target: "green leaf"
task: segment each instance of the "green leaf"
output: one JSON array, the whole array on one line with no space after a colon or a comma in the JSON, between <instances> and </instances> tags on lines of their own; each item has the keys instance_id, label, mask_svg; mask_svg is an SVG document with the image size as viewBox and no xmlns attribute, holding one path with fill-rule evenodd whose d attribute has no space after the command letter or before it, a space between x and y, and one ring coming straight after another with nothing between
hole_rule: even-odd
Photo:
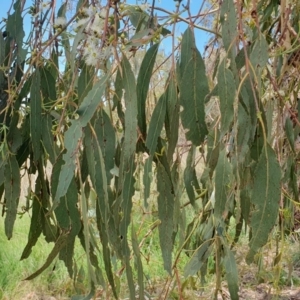
<instances>
[{"instance_id":1,"label":"green leaf","mask_svg":"<svg viewBox=\"0 0 300 300\"><path fill-rule=\"evenodd\" d=\"M216 172L215 177L215 200L214 213L215 217L218 221L222 220L222 217L225 211L228 198L228 192L230 187L231 181L232 172L232 168L228 160L226 153L226 149L224 149L220 152L218 161L215 172Z\"/></svg>"},{"instance_id":2,"label":"green leaf","mask_svg":"<svg viewBox=\"0 0 300 300\"><path fill-rule=\"evenodd\" d=\"M121 61L122 71L124 92L125 108L126 106L125 117L125 129L123 151L123 157L125 164L129 163L131 156L135 153L137 138L137 116L138 112L137 107L137 102L136 85L135 78L133 73L129 62L125 55L124 56L122 62Z\"/></svg>"},{"instance_id":3,"label":"green leaf","mask_svg":"<svg viewBox=\"0 0 300 300\"><path fill-rule=\"evenodd\" d=\"M186 191L187 194L191 204L195 207L195 194L194 189L197 184L197 180L195 168L195 154L196 148L195 146L191 146L186 161L186 167L183 174Z\"/></svg>"},{"instance_id":4,"label":"green leaf","mask_svg":"<svg viewBox=\"0 0 300 300\"><path fill-rule=\"evenodd\" d=\"M183 35L182 42L180 64L180 82L179 86L180 92L180 104L182 105L183 109L181 116L183 127L187 130L186 134L186 138L191 141L197 146L203 142L206 135L208 133L205 121L205 109L204 111L205 97L209 92L208 81L205 72L205 65L200 53L196 47L193 32L188 28Z\"/></svg>"},{"instance_id":5,"label":"green leaf","mask_svg":"<svg viewBox=\"0 0 300 300\"><path fill-rule=\"evenodd\" d=\"M124 172L123 176L123 182L121 182L122 186L122 201L121 203L122 217L119 228L121 237L121 242L123 254L125 256L130 256L130 251L128 246L127 237L127 230L129 225L131 221L132 199L135 192L134 186L135 182L134 173L135 169L135 165L134 156L132 156L130 160L129 167L128 169L121 168L122 172Z\"/></svg>"},{"instance_id":6,"label":"green leaf","mask_svg":"<svg viewBox=\"0 0 300 300\"><path fill-rule=\"evenodd\" d=\"M108 181L106 176L106 172L105 165L103 157L103 153L99 144L99 140L93 137L92 142L93 151L94 157L95 172L95 176L93 184L96 192L97 194L97 202L104 224L107 224L108 216L108 208L109 210L108 201L108 193L107 189L108 185Z\"/></svg>"},{"instance_id":7,"label":"green leaf","mask_svg":"<svg viewBox=\"0 0 300 300\"><path fill-rule=\"evenodd\" d=\"M146 146L149 150L149 155L152 156L154 155L157 145L157 141L162 129L164 123L166 112L166 101L164 93L160 98L152 114L152 115L149 126L148 134L146 140Z\"/></svg>"},{"instance_id":8,"label":"green leaf","mask_svg":"<svg viewBox=\"0 0 300 300\"><path fill-rule=\"evenodd\" d=\"M67 191L71 181L74 175L75 167L75 159L78 154L79 148L80 150L81 140L83 135L82 128L85 127L90 120L93 116L100 102L104 92L106 85L107 76L105 76L95 85L85 98L77 111L79 118L71 122L71 125L65 134L65 144L66 152L63 156L65 163L62 167L59 179L59 182L54 200L54 207L58 203L60 198L65 195Z\"/></svg>"},{"instance_id":9,"label":"green leaf","mask_svg":"<svg viewBox=\"0 0 300 300\"><path fill-rule=\"evenodd\" d=\"M10 37L14 39L17 46L16 47L18 54L19 63L25 59L25 57L20 57L20 53L22 52L22 48L23 38L25 37L25 33L23 29L23 18L21 14L21 7L22 3L21 0L17 0L14 5L14 13L9 15L7 19L7 24L6 28L8 32Z\"/></svg>"},{"instance_id":10,"label":"green leaf","mask_svg":"<svg viewBox=\"0 0 300 300\"><path fill-rule=\"evenodd\" d=\"M149 17L149 15L145 12L141 10L138 6L128 6L126 9L126 11L129 15L130 21L135 28L137 28L137 31L147 28Z\"/></svg>"},{"instance_id":11,"label":"green leaf","mask_svg":"<svg viewBox=\"0 0 300 300\"><path fill-rule=\"evenodd\" d=\"M261 34L260 34L254 45L249 57L251 66L253 66L249 69L252 70L250 72L252 76L255 76L255 81L256 81L258 85L257 89L259 90L257 91L261 91L261 83L262 79L261 76L263 68L265 67L268 61L269 56L268 55L268 45L263 35ZM255 74L252 74L254 70Z\"/></svg>"},{"instance_id":12,"label":"green leaf","mask_svg":"<svg viewBox=\"0 0 300 300\"><path fill-rule=\"evenodd\" d=\"M7 159L5 154L2 154L0 157L0 186L2 186L2 185L5 181L5 168L7 163Z\"/></svg>"},{"instance_id":13,"label":"green leaf","mask_svg":"<svg viewBox=\"0 0 300 300\"><path fill-rule=\"evenodd\" d=\"M278 216L281 186L281 169L276 157L274 150L267 144L263 149L256 167L251 201L254 206L255 204L255 209L252 214L251 220L252 236L249 244L250 248L246 258L247 263L252 263L254 256L261 247L267 242L269 233L275 224Z\"/></svg>"},{"instance_id":14,"label":"green leaf","mask_svg":"<svg viewBox=\"0 0 300 300\"><path fill-rule=\"evenodd\" d=\"M169 77L168 84L165 95L166 99L166 114L165 125L168 142L167 156L170 164L173 159L173 155L178 141L179 119L179 108L180 110L179 100L178 89L176 81L175 74L172 72Z\"/></svg>"},{"instance_id":15,"label":"green leaf","mask_svg":"<svg viewBox=\"0 0 300 300\"><path fill-rule=\"evenodd\" d=\"M100 146L105 165L107 184L109 184L112 178L111 170L113 169L115 164L114 160L116 144L116 135L114 127L110 118L106 112L102 108L98 114L94 124L94 128L96 133L98 142Z\"/></svg>"},{"instance_id":16,"label":"green leaf","mask_svg":"<svg viewBox=\"0 0 300 300\"><path fill-rule=\"evenodd\" d=\"M224 46L227 52L231 51L233 58L235 57L235 41L237 37L237 16L235 6L233 0L225 0L222 2L220 14L220 19L222 27L222 38Z\"/></svg>"},{"instance_id":17,"label":"green leaf","mask_svg":"<svg viewBox=\"0 0 300 300\"><path fill-rule=\"evenodd\" d=\"M43 97L44 104L46 104L50 102L54 102L57 98L56 91L56 84L55 79L49 70L48 70L44 67L42 67L41 69L40 67L41 85L41 90Z\"/></svg>"},{"instance_id":18,"label":"green leaf","mask_svg":"<svg viewBox=\"0 0 300 300\"><path fill-rule=\"evenodd\" d=\"M44 114L42 120L42 141L46 151L48 153L50 162L53 164L55 163L57 156L57 150L58 152L57 146L54 142L54 136L52 133L52 117L48 114Z\"/></svg>"},{"instance_id":19,"label":"green leaf","mask_svg":"<svg viewBox=\"0 0 300 300\"><path fill-rule=\"evenodd\" d=\"M145 108L146 103L149 86L150 81L152 74L152 72L158 50L159 44L154 44L146 53L143 59L138 76L137 81L137 88L138 110L138 125L141 133L145 138L146 134L146 106Z\"/></svg>"},{"instance_id":20,"label":"green leaf","mask_svg":"<svg viewBox=\"0 0 300 300\"><path fill-rule=\"evenodd\" d=\"M249 150L249 143L251 131L251 130L248 129L251 128L251 119L249 115L241 104L239 102L238 109L237 132L237 149L236 160L237 158L239 164L243 163L247 154Z\"/></svg>"},{"instance_id":21,"label":"green leaf","mask_svg":"<svg viewBox=\"0 0 300 300\"><path fill-rule=\"evenodd\" d=\"M139 299L145 299L144 290L143 272L143 268L140 251L138 240L136 233L134 229L134 226L131 226L132 245L133 251L135 255L136 259L136 265L138 277L139 293Z\"/></svg>"},{"instance_id":22,"label":"green leaf","mask_svg":"<svg viewBox=\"0 0 300 300\"><path fill-rule=\"evenodd\" d=\"M254 45L250 54L250 61L254 69L260 69L264 67L267 64L268 60L268 45L263 35L259 35L259 38L256 40Z\"/></svg>"},{"instance_id":23,"label":"green leaf","mask_svg":"<svg viewBox=\"0 0 300 300\"><path fill-rule=\"evenodd\" d=\"M96 110L99 105L101 104L104 91L105 91L108 76L105 76L101 78L99 82L97 82L89 92L87 96L85 97L78 110L77 111L77 115L78 113L79 117L77 121L81 124L82 127L85 127L89 121L90 121Z\"/></svg>"},{"instance_id":24,"label":"green leaf","mask_svg":"<svg viewBox=\"0 0 300 300\"><path fill-rule=\"evenodd\" d=\"M72 122L72 124L69 128L65 134L65 144L66 152L63 156L65 163L62 167L59 176L59 181L58 185L54 199L53 207L54 209L59 202L60 198L66 194L72 179L74 176L75 167L76 167L75 163L75 159L78 154L81 142L82 136L82 128L80 123L77 120Z\"/></svg>"},{"instance_id":25,"label":"green leaf","mask_svg":"<svg viewBox=\"0 0 300 300\"><path fill-rule=\"evenodd\" d=\"M39 275L46 269L48 268L54 259L58 254L60 250L64 247L67 241L68 233L69 232L63 232L59 237L56 242L53 248L48 256L46 261L41 268L40 268L35 272L31 275L26 278L25 280L31 280L35 278Z\"/></svg>"},{"instance_id":26,"label":"green leaf","mask_svg":"<svg viewBox=\"0 0 300 300\"><path fill-rule=\"evenodd\" d=\"M81 227L80 215L77 207L78 203L78 197L76 184L74 178L70 185L66 195L60 199L60 203L59 204L54 211L56 216L56 219L61 229L71 229L70 235L74 237L79 234ZM62 155L60 155L57 160L53 167L51 178L51 194L55 196L58 185L60 171L63 164Z\"/></svg>"},{"instance_id":27,"label":"green leaf","mask_svg":"<svg viewBox=\"0 0 300 300\"><path fill-rule=\"evenodd\" d=\"M194 276L202 267L206 262L206 254L210 252L212 247L211 242L211 241L207 240L209 241L204 241L195 251L193 255L189 261L186 265L184 269L184 276L186 277L190 276Z\"/></svg>"},{"instance_id":28,"label":"green leaf","mask_svg":"<svg viewBox=\"0 0 300 300\"><path fill-rule=\"evenodd\" d=\"M101 211L103 208L101 207L99 199L98 199L96 207L97 227L99 232L103 250L103 258L105 266L105 268L108 280L112 288L115 298L118 299L117 291L116 290L114 278L112 270L112 263L111 259L110 248L108 242L108 232L101 216Z\"/></svg>"},{"instance_id":29,"label":"green leaf","mask_svg":"<svg viewBox=\"0 0 300 300\"><path fill-rule=\"evenodd\" d=\"M147 201L150 195L150 190L152 179L152 160L153 162L152 157L148 157L145 163L144 168L143 177L144 195L144 205L147 209L148 203Z\"/></svg>"},{"instance_id":30,"label":"green leaf","mask_svg":"<svg viewBox=\"0 0 300 300\"><path fill-rule=\"evenodd\" d=\"M235 83L233 75L230 70L226 68L226 57L222 62L219 67L218 74L217 79L218 77L218 92L220 101L221 123L221 137L223 137L226 132L230 129L230 126L233 121L234 111L234 106L233 108L236 92L235 87Z\"/></svg>"},{"instance_id":31,"label":"green leaf","mask_svg":"<svg viewBox=\"0 0 300 300\"><path fill-rule=\"evenodd\" d=\"M239 283L238 285L239 280L237 267L234 255L232 251L227 247L225 251L224 262L224 267L226 275L226 278L231 299L234 300L238 300L239 298L238 292L239 290Z\"/></svg>"},{"instance_id":32,"label":"green leaf","mask_svg":"<svg viewBox=\"0 0 300 300\"><path fill-rule=\"evenodd\" d=\"M6 164L4 172L5 179L4 183L6 206L5 229L5 233L8 239L12 238L13 229L16 218L17 212L17 208L19 200L20 192L20 173L18 164L15 156L10 155Z\"/></svg>"},{"instance_id":33,"label":"green leaf","mask_svg":"<svg viewBox=\"0 0 300 300\"><path fill-rule=\"evenodd\" d=\"M14 113L11 119L11 120L8 133L7 136L7 142L10 146L10 149L12 153L16 153L19 148L22 144L23 143L22 128L19 128L19 122L20 120L19 115L18 113Z\"/></svg>"},{"instance_id":34,"label":"green leaf","mask_svg":"<svg viewBox=\"0 0 300 300\"><path fill-rule=\"evenodd\" d=\"M93 85L94 72L95 72L93 67L89 66L87 66L83 61L83 66L80 73L78 80L78 104L80 105L85 97L87 96L88 92L92 89Z\"/></svg>"},{"instance_id":35,"label":"green leaf","mask_svg":"<svg viewBox=\"0 0 300 300\"><path fill-rule=\"evenodd\" d=\"M32 247L36 244L38 239L42 232L42 214L44 213L40 204L37 198L34 197L33 200L31 216L30 227L28 237L28 241L22 253L20 260L27 259L32 251Z\"/></svg>"},{"instance_id":36,"label":"green leaf","mask_svg":"<svg viewBox=\"0 0 300 300\"><path fill-rule=\"evenodd\" d=\"M174 213L174 206L175 204L173 187L170 178L165 170L164 166L160 162L157 165L157 191L159 192L158 199L158 215L161 222L159 226L159 237L161 250L164 263L164 268L170 275L172 272L171 268L172 266L172 253L174 242L173 236L174 232L174 223L173 219Z\"/></svg>"},{"instance_id":37,"label":"green leaf","mask_svg":"<svg viewBox=\"0 0 300 300\"><path fill-rule=\"evenodd\" d=\"M30 92L30 129L34 161L38 160L41 154L41 146L40 139L41 141L42 119L42 100L40 88L41 83L40 72L38 67L33 75L32 82Z\"/></svg>"}]
</instances>

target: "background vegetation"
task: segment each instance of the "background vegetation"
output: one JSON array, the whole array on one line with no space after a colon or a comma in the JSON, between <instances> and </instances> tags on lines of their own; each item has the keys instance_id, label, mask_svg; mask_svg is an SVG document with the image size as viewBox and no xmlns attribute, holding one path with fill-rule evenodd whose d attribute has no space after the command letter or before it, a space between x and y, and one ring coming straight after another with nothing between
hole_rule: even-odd
<instances>
[{"instance_id":1,"label":"background vegetation","mask_svg":"<svg viewBox=\"0 0 300 300\"><path fill-rule=\"evenodd\" d=\"M299 212L299 84L300 39L299 32L300 4L295 0L280 0L201 2L198 7L188 1L170 1L170 11L154 1L133 4L115 0L99 1L48 2L16 0L1 23L0 46L0 116L1 130L0 187L4 232L7 239L16 240L15 225L22 223L22 233L27 232L27 240L20 254L16 244L11 248L22 261L41 256L39 244L43 239L48 245L43 247L44 261L18 274L28 281L46 272L49 276L49 290L57 296L61 293L55 283L66 275L62 270L52 275L52 270L64 264L70 278L70 290L65 286L65 295L77 294L72 299L90 299L94 297L141 299L174 297L181 299L189 297L185 290L192 291L192 297L200 297L208 281L214 284L210 297L243 298L241 265L278 290L282 284L294 284L299 278L293 275L295 258L286 256L287 247L297 240ZM197 46L200 30L210 34L210 39L202 56ZM5 290L10 291L8 274L2 276ZM5 254L1 251L0 264L5 263ZM18 271L26 265L15 262ZM184 28L181 35L176 35L178 28Z\"/></svg>"}]
</instances>

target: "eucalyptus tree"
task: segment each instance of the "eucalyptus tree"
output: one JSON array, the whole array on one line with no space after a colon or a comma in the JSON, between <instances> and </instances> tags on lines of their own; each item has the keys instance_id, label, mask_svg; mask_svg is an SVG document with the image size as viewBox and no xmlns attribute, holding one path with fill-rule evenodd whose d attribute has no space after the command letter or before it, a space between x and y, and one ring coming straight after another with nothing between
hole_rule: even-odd
<instances>
[{"instance_id":1,"label":"eucalyptus tree","mask_svg":"<svg viewBox=\"0 0 300 300\"><path fill-rule=\"evenodd\" d=\"M185 253L193 253L183 272L185 277L199 274L204 280L209 257L214 258L216 277L215 299L222 288L221 282L224 270L231 298L238 299L239 278L233 248L238 241L243 227L250 238L246 262L251 264L275 228L286 232L293 227L293 213L299 202L298 174L299 134L298 104L299 90L299 2L264 0L257 1L225 0L218 4L200 3L196 10L190 1L175 1L170 11L154 1L134 5L118 0L98 1L80 0L76 3L63 0L59 8L56 1L44 2L37 0L30 7L26 0L15 0L2 24L0 39L1 136L0 182L5 230L8 239L12 238L15 220L18 214L30 213L31 219L27 244L20 259L27 259L40 236L55 244L45 264L27 279L33 279L46 269L57 256L64 261L70 275L76 277L73 262L75 240L79 239L86 253L91 292L84 300L92 297L98 285L108 285L114 296L118 298L117 275L112 266L112 258L119 260L126 274L130 299L144 299L147 292L143 270L142 244L132 220L134 194L143 199L146 210L151 190L156 182L158 218L157 226L164 269L170 274L165 294L174 277L181 294L181 283L177 264ZM196 44L200 30L212 34L204 59ZM25 205L19 205L21 177L34 178L34 186L28 185ZM159 46L165 42L171 44L172 53L158 60ZM186 225L184 215L188 206L194 209L194 219ZM182 156L178 143L179 137L184 141L189 155ZM187 26L181 36L175 37L179 23ZM234 237L230 238L229 229L230 221L235 223ZM137 192L137 178L141 171L142 188ZM140 65L134 69L135 57L143 57ZM211 52L216 58L206 71ZM90 214L90 209L95 209L95 217ZM200 160L201 171L195 169Z\"/></svg>"}]
</instances>

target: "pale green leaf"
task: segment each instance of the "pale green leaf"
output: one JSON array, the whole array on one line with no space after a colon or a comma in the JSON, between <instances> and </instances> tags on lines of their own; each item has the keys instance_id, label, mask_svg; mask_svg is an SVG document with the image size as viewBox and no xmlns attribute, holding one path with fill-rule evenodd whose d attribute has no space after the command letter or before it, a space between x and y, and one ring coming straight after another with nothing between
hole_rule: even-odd
<instances>
[{"instance_id":1,"label":"pale green leaf","mask_svg":"<svg viewBox=\"0 0 300 300\"><path fill-rule=\"evenodd\" d=\"M184 269L184 276L186 277L190 276L194 276L202 267L206 262L207 256L206 258L206 254L210 252L212 247L210 241L206 241L203 243L196 249L188 263L186 265Z\"/></svg>"},{"instance_id":2,"label":"pale green leaf","mask_svg":"<svg viewBox=\"0 0 300 300\"><path fill-rule=\"evenodd\" d=\"M174 213L174 207L175 203L174 198L174 193L172 185L170 178L165 170L164 166L160 162L157 165L157 190L159 193L157 201L158 201L158 215L161 222L159 226L159 237L161 250L164 263L164 268L170 275L172 271L171 269L172 263L172 253L174 242L174 237L173 239L174 231L174 223L173 219Z\"/></svg>"},{"instance_id":3,"label":"pale green leaf","mask_svg":"<svg viewBox=\"0 0 300 300\"><path fill-rule=\"evenodd\" d=\"M138 76L137 81L137 88L138 110L138 125L141 133L144 137L146 134L146 103L149 86L150 81L152 74L153 67L155 62L159 44L156 44L149 48L149 49L146 53L143 59Z\"/></svg>"},{"instance_id":4,"label":"pale green leaf","mask_svg":"<svg viewBox=\"0 0 300 300\"><path fill-rule=\"evenodd\" d=\"M237 267L234 255L232 251L228 248L227 247L225 251L224 262L224 267L226 275L226 279L228 284L228 288L230 293L230 296L232 300L238 300L239 298L238 292L239 290L239 280Z\"/></svg>"},{"instance_id":5,"label":"pale green leaf","mask_svg":"<svg viewBox=\"0 0 300 300\"><path fill-rule=\"evenodd\" d=\"M148 206L148 202L147 201L150 195L150 190L152 179L152 158L150 157L148 157L145 163L144 168L143 177L144 195L144 206L146 207Z\"/></svg>"},{"instance_id":6,"label":"pale green leaf","mask_svg":"<svg viewBox=\"0 0 300 300\"><path fill-rule=\"evenodd\" d=\"M181 115L182 124L186 131L186 138L191 141L197 146L203 142L208 131L205 122L205 114L204 107L206 95L209 93L208 81L205 72L205 65L200 53L196 47L193 33L189 27L183 35L182 41L180 63L180 82L179 86L180 92L180 103L183 108Z\"/></svg>"},{"instance_id":7,"label":"pale green leaf","mask_svg":"<svg viewBox=\"0 0 300 300\"><path fill-rule=\"evenodd\" d=\"M19 166L15 156L10 155L6 164L4 172L5 178L4 184L5 194L5 198L6 202L5 203L6 211L5 224L4 222L5 228L5 233L8 239L12 238L13 229L17 214L17 208L19 200L20 192L21 188L20 187L20 181L21 183Z\"/></svg>"},{"instance_id":8,"label":"pale green leaf","mask_svg":"<svg viewBox=\"0 0 300 300\"><path fill-rule=\"evenodd\" d=\"M252 263L254 256L260 248L266 244L269 234L276 222L278 215L279 205L281 190L281 169L276 157L274 150L267 144L262 150L260 157L255 170L251 201L255 208L252 214L251 220L252 236L249 244L250 248L246 259L247 263Z\"/></svg>"},{"instance_id":9,"label":"pale green leaf","mask_svg":"<svg viewBox=\"0 0 300 300\"><path fill-rule=\"evenodd\" d=\"M163 127L166 111L166 101L164 93L160 98L154 110L150 121L149 128L146 140L146 146L149 150L149 155L152 156L154 155L157 145L157 141Z\"/></svg>"},{"instance_id":10,"label":"pale green leaf","mask_svg":"<svg viewBox=\"0 0 300 300\"><path fill-rule=\"evenodd\" d=\"M228 193L230 188L232 172L232 168L228 160L226 153L226 149L224 149L220 152L218 161L215 172L215 201L214 214L216 219L220 221L221 220L226 208L228 209L226 206L229 197Z\"/></svg>"},{"instance_id":11,"label":"pale green leaf","mask_svg":"<svg viewBox=\"0 0 300 300\"><path fill-rule=\"evenodd\" d=\"M25 33L23 27L23 18L21 14L21 8L22 2L21 0L17 0L14 5L14 13L10 14L7 19L7 22L6 27L9 34L15 41L16 45L17 43L16 51L18 51L18 55L19 63L25 59L21 53L22 53L22 48L23 38L25 37Z\"/></svg>"},{"instance_id":12,"label":"pale green leaf","mask_svg":"<svg viewBox=\"0 0 300 300\"><path fill-rule=\"evenodd\" d=\"M222 2L220 14L220 19L222 27L222 38L224 46L227 52L231 51L233 57L235 57L235 43L237 36L237 15L235 7L233 0L225 0Z\"/></svg>"},{"instance_id":13,"label":"pale green leaf","mask_svg":"<svg viewBox=\"0 0 300 300\"><path fill-rule=\"evenodd\" d=\"M125 55L124 55L123 59L121 63L122 67L122 71L124 92L125 108L126 106L125 117L125 129L123 151L123 158L126 166L129 161L131 157L135 152L137 139L137 116L138 112L137 103L136 84L134 75L129 62Z\"/></svg>"},{"instance_id":14,"label":"pale green leaf","mask_svg":"<svg viewBox=\"0 0 300 300\"><path fill-rule=\"evenodd\" d=\"M235 83L233 75L230 70L226 68L226 59L224 59L219 67L218 74L217 79L218 77L218 91L220 103L221 121L221 138L230 128L230 126L233 121L234 112L234 108L235 92L236 94L235 87Z\"/></svg>"},{"instance_id":15,"label":"pale green leaf","mask_svg":"<svg viewBox=\"0 0 300 300\"><path fill-rule=\"evenodd\" d=\"M34 160L37 161L41 154L41 141L42 119L42 100L40 88L41 82L39 69L37 68L33 76L31 85L30 94L30 129Z\"/></svg>"},{"instance_id":16,"label":"pale green leaf","mask_svg":"<svg viewBox=\"0 0 300 300\"><path fill-rule=\"evenodd\" d=\"M143 268L140 251L138 240L134 227L135 226L131 226L132 245L133 251L135 255L136 259L136 265L138 277L139 293L139 299L145 299L144 290L143 272Z\"/></svg>"}]
</instances>

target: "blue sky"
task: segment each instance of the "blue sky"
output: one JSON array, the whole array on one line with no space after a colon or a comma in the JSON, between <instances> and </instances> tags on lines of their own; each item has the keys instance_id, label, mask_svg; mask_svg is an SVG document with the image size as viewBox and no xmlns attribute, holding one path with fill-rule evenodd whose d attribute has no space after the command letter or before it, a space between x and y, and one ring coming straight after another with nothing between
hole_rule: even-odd
<instances>
[{"instance_id":1,"label":"blue sky","mask_svg":"<svg viewBox=\"0 0 300 300\"><path fill-rule=\"evenodd\" d=\"M203 50L207 42L209 37L207 33L199 29L195 29L195 34L196 42L197 46L201 53L203 53ZM175 6L176 2L173 0L156 0L155 6L161 7L169 11L175 11L176 7ZM0 20L7 17L7 13L11 5L11 0L2 0L0 14ZM202 0L190 0L191 10L192 15L197 14L201 6ZM180 22L176 27L176 33L178 36L186 29L188 25L184 22ZM163 41L161 47L165 48L166 53L171 51L171 38ZM30 23L30 19L27 14L27 18L25 18L25 27L24 29L27 35L31 27ZM141 4L146 2L143 0L127 0L127 3L132 4ZM157 11L156 13L158 17L161 16L165 16L166 14ZM26 0L26 7L30 6L32 2L31 0ZM181 1L181 5L186 3L186 0ZM60 5L61 0L57 0L58 6ZM152 0L148 0L148 3L152 3ZM187 17L187 13L181 16ZM1 23L1 28L3 27L3 23ZM47 3L47 0L43 1ZM102 0L102 2L107 2Z\"/></svg>"}]
</instances>

